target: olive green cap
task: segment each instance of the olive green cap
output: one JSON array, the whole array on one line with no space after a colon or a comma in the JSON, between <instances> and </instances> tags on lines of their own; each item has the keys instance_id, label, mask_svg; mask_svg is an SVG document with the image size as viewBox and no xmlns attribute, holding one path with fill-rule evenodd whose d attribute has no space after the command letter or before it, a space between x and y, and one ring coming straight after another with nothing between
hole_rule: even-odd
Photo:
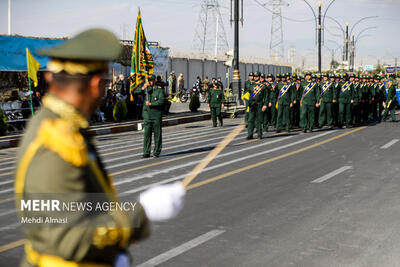
<instances>
[{"instance_id":1,"label":"olive green cap","mask_svg":"<svg viewBox=\"0 0 400 267\"><path fill-rule=\"evenodd\" d=\"M70 39L58 46L43 50L38 51L38 54L53 58L77 61L109 61L115 59L120 55L122 48L119 41L113 33L103 29L91 29L83 32Z\"/></svg>"},{"instance_id":2,"label":"olive green cap","mask_svg":"<svg viewBox=\"0 0 400 267\"><path fill-rule=\"evenodd\" d=\"M254 76L254 74L255 73L251 72L250 71L249 76Z\"/></svg>"},{"instance_id":3,"label":"olive green cap","mask_svg":"<svg viewBox=\"0 0 400 267\"><path fill-rule=\"evenodd\" d=\"M265 74L263 73L261 73L260 76L261 78L265 78Z\"/></svg>"}]
</instances>

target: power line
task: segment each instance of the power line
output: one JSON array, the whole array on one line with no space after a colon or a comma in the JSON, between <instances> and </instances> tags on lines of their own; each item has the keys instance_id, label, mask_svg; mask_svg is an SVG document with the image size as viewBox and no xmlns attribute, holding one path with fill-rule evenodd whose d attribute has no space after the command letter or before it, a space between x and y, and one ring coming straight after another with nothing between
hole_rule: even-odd
<instances>
[{"instance_id":1,"label":"power line","mask_svg":"<svg viewBox=\"0 0 400 267\"><path fill-rule=\"evenodd\" d=\"M307 22L314 21L314 19L306 19L302 20L294 19L283 16L281 16L283 20L284 19L289 21L298 22ZM258 5L262 7L266 10L273 14L274 12L274 11L266 7L266 4L263 4L256 0L254 0Z\"/></svg>"},{"instance_id":2,"label":"power line","mask_svg":"<svg viewBox=\"0 0 400 267\"><path fill-rule=\"evenodd\" d=\"M195 32L193 42L193 46L203 57L210 56L212 53L216 59L219 56L224 54L229 48L221 14L220 10L220 6L217 0L203 0L201 4L201 10L199 14L198 23Z\"/></svg>"}]
</instances>

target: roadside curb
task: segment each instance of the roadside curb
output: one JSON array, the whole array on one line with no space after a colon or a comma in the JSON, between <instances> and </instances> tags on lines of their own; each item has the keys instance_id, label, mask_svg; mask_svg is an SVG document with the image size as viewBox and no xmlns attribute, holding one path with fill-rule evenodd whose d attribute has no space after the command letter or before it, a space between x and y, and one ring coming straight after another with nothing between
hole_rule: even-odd
<instances>
[{"instance_id":1,"label":"roadside curb","mask_svg":"<svg viewBox=\"0 0 400 267\"><path fill-rule=\"evenodd\" d=\"M141 131L143 128L143 122L135 122L119 126L101 127L103 128L89 129L88 131L90 135L95 136L132 131ZM210 120L211 116L210 112L205 114L174 118L162 120L162 126L165 127L183 124L195 122L200 121ZM12 139L0 140L0 149L16 147L18 146L21 135ZM240 114L244 113L244 109L238 109L236 113Z\"/></svg>"}]
</instances>

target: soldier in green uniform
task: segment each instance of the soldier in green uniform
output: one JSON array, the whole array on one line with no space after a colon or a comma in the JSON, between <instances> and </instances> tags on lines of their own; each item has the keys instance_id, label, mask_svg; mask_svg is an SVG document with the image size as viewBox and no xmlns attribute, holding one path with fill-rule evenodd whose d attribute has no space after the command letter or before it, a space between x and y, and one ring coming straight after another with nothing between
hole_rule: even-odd
<instances>
[{"instance_id":1,"label":"soldier in green uniform","mask_svg":"<svg viewBox=\"0 0 400 267\"><path fill-rule=\"evenodd\" d=\"M254 128L256 127L257 131L257 135L259 139L262 139L263 114L266 110L267 106L267 88L266 84L258 80L260 73L254 73L257 77L255 80L256 82L252 84L248 91L245 92L245 98L248 99L249 105L248 131L247 139L253 139Z\"/></svg>"},{"instance_id":2,"label":"soldier in green uniform","mask_svg":"<svg viewBox=\"0 0 400 267\"><path fill-rule=\"evenodd\" d=\"M268 74L267 79L270 82L268 102L268 110L267 108L268 116L268 126L272 126L275 127L276 125L277 110L275 107L279 92L277 88L278 88L278 82L274 81L274 77L272 74Z\"/></svg>"},{"instance_id":3,"label":"soldier in green uniform","mask_svg":"<svg viewBox=\"0 0 400 267\"><path fill-rule=\"evenodd\" d=\"M378 117L378 105L380 101L379 90L379 80L377 79L377 75L373 76L371 76L371 92L374 92L373 99L373 101L371 101L371 106L370 110L372 117L372 119L377 120L379 120L380 115L380 113Z\"/></svg>"},{"instance_id":4,"label":"soldier in green uniform","mask_svg":"<svg viewBox=\"0 0 400 267\"><path fill-rule=\"evenodd\" d=\"M385 86L388 90L386 99L385 100L384 105L385 109L383 115L383 121L386 121L390 111L392 119L392 123L396 121L396 110L395 110L398 105L398 100L397 100L395 83L392 79L388 79Z\"/></svg>"},{"instance_id":5,"label":"soldier in green uniform","mask_svg":"<svg viewBox=\"0 0 400 267\"><path fill-rule=\"evenodd\" d=\"M368 121L373 118L372 106L374 101L375 101L375 90L371 81L371 77L368 75L366 78L366 84L364 89L363 94L365 94L365 99L366 97L364 104L365 105L363 109L362 120L365 125L368 124Z\"/></svg>"},{"instance_id":6,"label":"soldier in green uniform","mask_svg":"<svg viewBox=\"0 0 400 267\"><path fill-rule=\"evenodd\" d=\"M135 90L135 93L144 92L143 118L144 120L144 135L143 158L150 158L150 154L153 132L154 134L154 145L153 156L157 158L160 155L162 147L162 117L164 102L164 92L162 88L155 85L155 76L153 75L148 78L148 83L145 83L142 87Z\"/></svg>"},{"instance_id":7,"label":"soldier in green uniform","mask_svg":"<svg viewBox=\"0 0 400 267\"><path fill-rule=\"evenodd\" d=\"M224 94L222 90L221 90L219 86L218 81L214 81L213 86L213 88L209 91L208 104L209 107L211 111L211 117L213 125L213 127L217 127L217 118L218 118L221 128L223 125L223 119L222 112L221 112L224 107L223 101L224 99Z\"/></svg>"},{"instance_id":8,"label":"soldier in green uniform","mask_svg":"<svg viewBox=\"0 0 400 267\"><path fill-rule=\"evenodd\" d=\"M339 105L338 101L339 97L340 85L341 76L338 72L335 76L334 74L332 78L331 76L331 81L334 82L334 92L336 96L337 101L334 103L333 104L333 115L334 125L337 126L338 126L339 110Z\"/></svg>"},{"instance_id":9,"label":"soldier in green uniform","mask_svg":"<svg viewBox=\"0 0 400 267\"><path fill-rule=\"evenodd\" d=\"M281 77L281 82L277 85L278 97L277 102L275 107L277 110L277 120L276 129L277 133L281 132L281 131L284 125L286 127L286 131L289 132L291 127L290 122L290 108L292 108L293 104L294 96L292 83L291 82L287 82L285 81L285 77Z\"/></svg>"},{"instance_id":10,"label":"soldier in green uniform","mask_svg":"<svg viewBox=\"0 0 400 267\"><path fill-rule=\"evenodd\" d=\"M339 127L349 127L351 124L351 111L351 106L354 102L354 95L353 84L354 78L353 74L349 79L347 73L344 73L343 76L344 82L342 82L339 86L339 99L338 97L339 105Z\"/></svg>"},{"instance_id":11,"label":"soldier in green uniform","mask_svg":"<svg viewBox=\"0 0 400 267\"><path fill-rule=\"evenodd\" d=\"M372 120L376 118L376 109L375 94L376 94L375 90L372 76L368 75L367 78L367 85L369 89L368 92L368 115L364 115L368 117L367 120L368 123L368 120ZM375 112L374 114L373 107L375 103Z\"/></svg>"},{"instance_id":12,"label":"soldier in green uniform","mask_svg":"<svg viewBox=\"0 0 400 267\"><path fill-rule=\"evenodd\" d=\"M300 101L302 93L302 87L300 79L300 76L298 76L295 74L293 74L294 86L293 84L294 90L294 97L292 111L292 126L295 127L299 127L300 125Z\"/></svg>"},{"instance_id":13,"label":"soldier in green uniform","mask_svg":"<svg viewBox=\"0 0 400 267\"><path fill-rule=\"evenodd\" d=\"M320 107L319 118L319 126L322 127L326 125L332 128L334 123L332 114L333 110L333 103L336 103L337 99L337 96L335 88L333 82L328 80L328 74L324 74L322 83L320 85L321 91L320 89L319 103Z\"/></svg>"},{"instance_id":14,"label":"soldier in green uniform","mask_svg":"<svg viewBox=\"0 0 400 267\"><path fill-rule=\"evenodd\" d=\"M306 134L308 129L311 133L314 123L315 107L319 106L318 102L319 96L319 86L317 81L311 81L311 73L306 73L305 81L302 86L302 93L300 101L300 119L301 123L300 124Z\"/></svg>"},{"instance_id":15,"label":"soldier in green uniform","mask_svg":"<svg viewBox=\"0 0 400 267\"><path fill-rule=\"evenodd\" d=\"M263 130L266 132L268 132L269 121L268 120L268 105L270 90L271 86L270 82L270 78L269 81L264 78L266 78L264 73L261 73L260 78L260 82L264 84L266 88L265 91L265 99L267 108L266 109L263 113Z\"/></svg>"},{"instance_id":16,"label":"soldier in green uniform","mask_svg":"<svg viewBox=\"0 0 400 267\"><path fill-rule=\"evenodd\" d=\"M17 157L15 184L15 200L22 218L30 211L22 208L21 202L39 198L56 200L62 196L76 203L94 194L101 203L110 201L119 202L117 194L111 178L107 173L88 133L89 118L101 103L104 96L109 61L117 58L121 50L119 40L110 32L100 29L92 29L84 32L56 47L40 51L41 55L50 57L45 78L49 85L49 92L42 100L42 107L30 120L20 146ZM149 221L158 221L173 218L181 208L185 191L181 183L177 184L160 186L141 193L139 202L134 202L130 211L119 210L93 213L86 209L70 212L61 210L57 216L67 214L67 219L59 224L38 223L33 225L23 224L24 233L26 238L25 253L21 263L22 267L37 267L89 266L93 267L130 266L130 261L127 251L129 245L147 237L149 233ZM44 207L37 213L45 218L57 215Z\"/></svg>"},{"instance_id":17,"label":"soldier in green uniform","mask_svg":"<svg viewBox=\"0 0 400 267\"><path fill-rule=\"evenodd\" d=\"M249 79L245 81L244 94L247 90L248 92L251 85L254 81L253 78L254 74L255 73L251 72L249 74ZM245 122L246 128L248 125L248 117L249 115L247 109L248 111L248 101L246 100L244 100L245 104Z\"/></svg>"},{"instance_id":18,"label":"soldier in green uniform","mask_svg":"<svg viewBox=\"0 0 400 267\"><path fill-rule=\"evenodd\" d=\"M383 104L385 100L386 96L385 88L385 84L383 83L381 75L380 77L378 74L376 78L378 82L378 93L377 93L379 97L378 102L378 113L379 122L381 122L383 113L384 112L384 108Z\"/></svg>"},{"instance_id":19,"label":"soldier in green uniform","mask_svg":"<svg viewBox=\"0 0 400 267\"><path fill-rule=\"evenodd\" d=\"M353 94L354 102L351 106L352 113L351 121L352 125L358 126L360 124L361 118L362 103L363 104L361 97L362 99L363 82L361 77L361 81L360 83L360 78L359 76L354 74L350 74L350 77L354 77L353 86Z\"/></svg>"}]
</instances>

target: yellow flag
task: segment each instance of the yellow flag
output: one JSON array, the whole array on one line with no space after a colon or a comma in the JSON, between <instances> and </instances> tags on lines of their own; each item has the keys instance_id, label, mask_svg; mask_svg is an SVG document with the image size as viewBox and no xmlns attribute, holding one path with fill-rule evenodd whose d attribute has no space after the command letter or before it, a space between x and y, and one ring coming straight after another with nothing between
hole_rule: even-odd
<instances>
[{"instance_id":1,"label":"yellow flag","mask_svg":"<svg viewBox=\"0 0 400 267\"><path fill-rule=\"evenodd\" d=\"M38 84L37 73L40 67L40 63L35 60L28 49L27 47L26 50L27 63L28 73L28 77L32 79L34 82L34 83L35 88Z\"/></svg>"}]
</instances>

